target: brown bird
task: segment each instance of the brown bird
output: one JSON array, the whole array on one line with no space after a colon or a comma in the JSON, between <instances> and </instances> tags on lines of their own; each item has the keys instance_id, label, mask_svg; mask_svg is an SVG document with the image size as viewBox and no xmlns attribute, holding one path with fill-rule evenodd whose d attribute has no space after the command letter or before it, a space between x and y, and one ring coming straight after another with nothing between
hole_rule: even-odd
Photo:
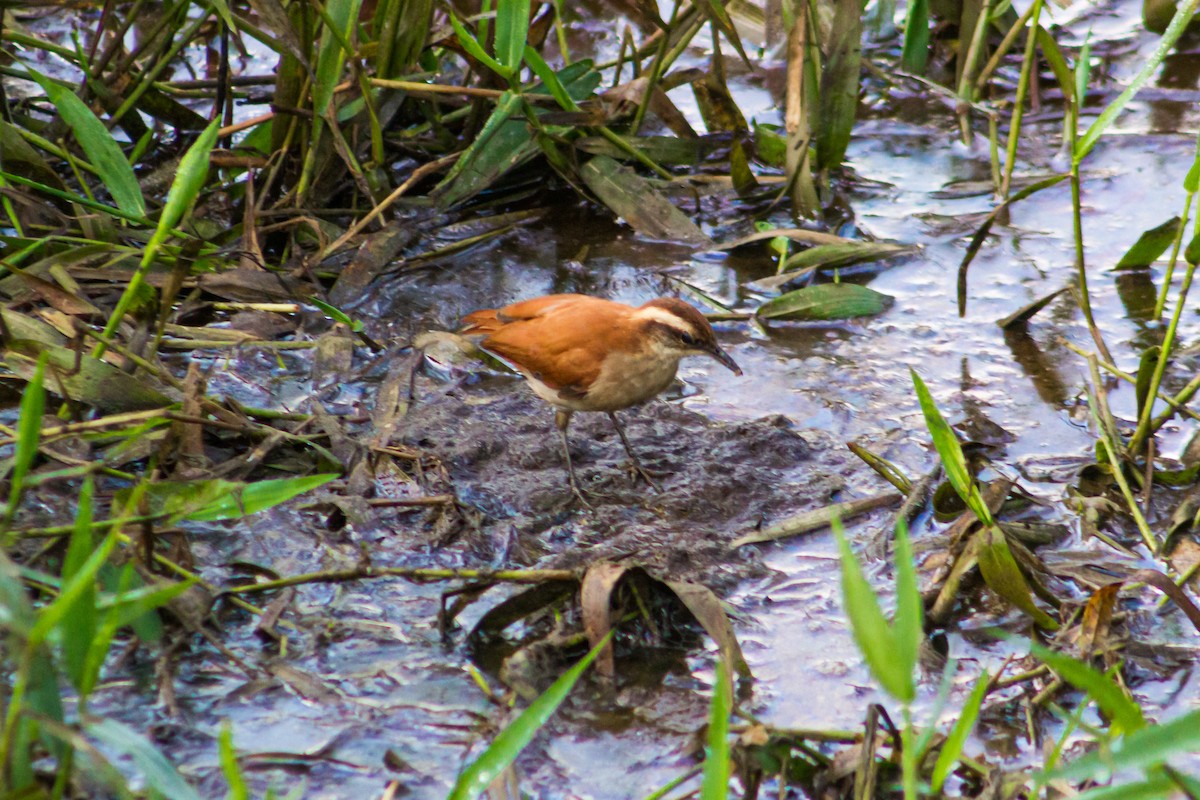
<instances>
[{"instance_id":1,"label":"brown bird","mask_svg":"<svg viewBox=\"0 0 1200 800\"><path fill-rule=\"evenodd\" d=\"M709 321L691 305L676 298L656 298L637 308L615 302L579 294L557 294L526 300L498 309L479 310L465 316L462 333L476 338L481 348L505 361L523 375L537 395L554 406L571 489L584 505L589 505L580 490L570 458L567 430L574 411L607 412L638 472L652 488L659 489L640 462L614 412L651 399L672 384L681 358L694 355L710 356L740 376L741 369L719 345Z\"/></svg>"}]
</instances>

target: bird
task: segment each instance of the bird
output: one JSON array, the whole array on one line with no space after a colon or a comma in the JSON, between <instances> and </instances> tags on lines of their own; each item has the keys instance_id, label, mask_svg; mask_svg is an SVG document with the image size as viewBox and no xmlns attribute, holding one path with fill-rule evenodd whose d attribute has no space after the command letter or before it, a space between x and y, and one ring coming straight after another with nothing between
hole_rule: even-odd
<instances>
[{"instance_id":1,"label":"bird","mask_svg":"<svg viewBox=\"0 0 1200 800\"><path fill-rule=\"evenodd\" d=\"M709 356L739 376L743 371L719 344L712 327L703 314L682 299L661 296L638 307L583 294L553 294L525 300L497 309L481 309L465 315L460 333L522 375L536 395L553 406L571 491L587 508L591 507L581 490L572 464L567 431L575 412L604 412L609 416L636 471L654 491L662 491L641 464L615 412L644 402L663 392L674 379L681 359L688 356Z\"/></svg>"}]
</instances>

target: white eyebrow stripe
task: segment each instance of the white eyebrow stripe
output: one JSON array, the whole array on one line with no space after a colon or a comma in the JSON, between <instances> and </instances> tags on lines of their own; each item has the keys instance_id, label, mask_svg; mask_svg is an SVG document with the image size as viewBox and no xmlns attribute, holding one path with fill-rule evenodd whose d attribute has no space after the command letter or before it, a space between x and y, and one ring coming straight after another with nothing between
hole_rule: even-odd
<instances>
[{"instance_id":1,"label":"white eyebrow stripe","mask_svg":"<svg viewBox=\"0 0 1200 800\"><path fill-rule=\"evenodd\" d=\"M637 317L657 322L668 326L678 331L691 335L696 333L695 329L688 321L665 309L654 306L639 308L636 313Z\"/></svg>"}]
</instances>

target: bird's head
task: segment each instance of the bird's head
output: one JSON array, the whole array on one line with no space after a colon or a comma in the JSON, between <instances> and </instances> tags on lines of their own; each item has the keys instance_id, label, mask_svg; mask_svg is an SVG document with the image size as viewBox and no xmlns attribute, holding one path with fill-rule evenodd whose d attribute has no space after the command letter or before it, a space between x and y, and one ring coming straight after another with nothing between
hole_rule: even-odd
<instances>
[{"instance_id":1,"label":"bird's head","mask_svg":"<svg viewBox=\"0 0 1200 800\"><path fill-rule=\"evenodd\" d=\"M696 308L677 298L662 297L652 300L637 309L635 316L655 345L664 352L679 358L694 355L710 356L739 376L743 373L731 357L720 347L710 323Z\"/></svg>"}]
</instances>

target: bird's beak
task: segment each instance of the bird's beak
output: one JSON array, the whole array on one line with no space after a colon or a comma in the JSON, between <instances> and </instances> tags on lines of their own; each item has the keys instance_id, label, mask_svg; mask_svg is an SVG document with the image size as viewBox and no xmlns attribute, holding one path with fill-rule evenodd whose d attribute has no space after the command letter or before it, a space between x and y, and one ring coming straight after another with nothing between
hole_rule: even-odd
<instances>
[{"instance_id":1,"label":"bird's beak","mask_svg":"<svg viewBox=\"0 0 1200 800\"><path fill-rule=\"evenodd\" d=\"M730 370L736 375L742 375L742 370L730 356L718 346L710 353L712 357Z\"/></svg>"}]
</instances>

